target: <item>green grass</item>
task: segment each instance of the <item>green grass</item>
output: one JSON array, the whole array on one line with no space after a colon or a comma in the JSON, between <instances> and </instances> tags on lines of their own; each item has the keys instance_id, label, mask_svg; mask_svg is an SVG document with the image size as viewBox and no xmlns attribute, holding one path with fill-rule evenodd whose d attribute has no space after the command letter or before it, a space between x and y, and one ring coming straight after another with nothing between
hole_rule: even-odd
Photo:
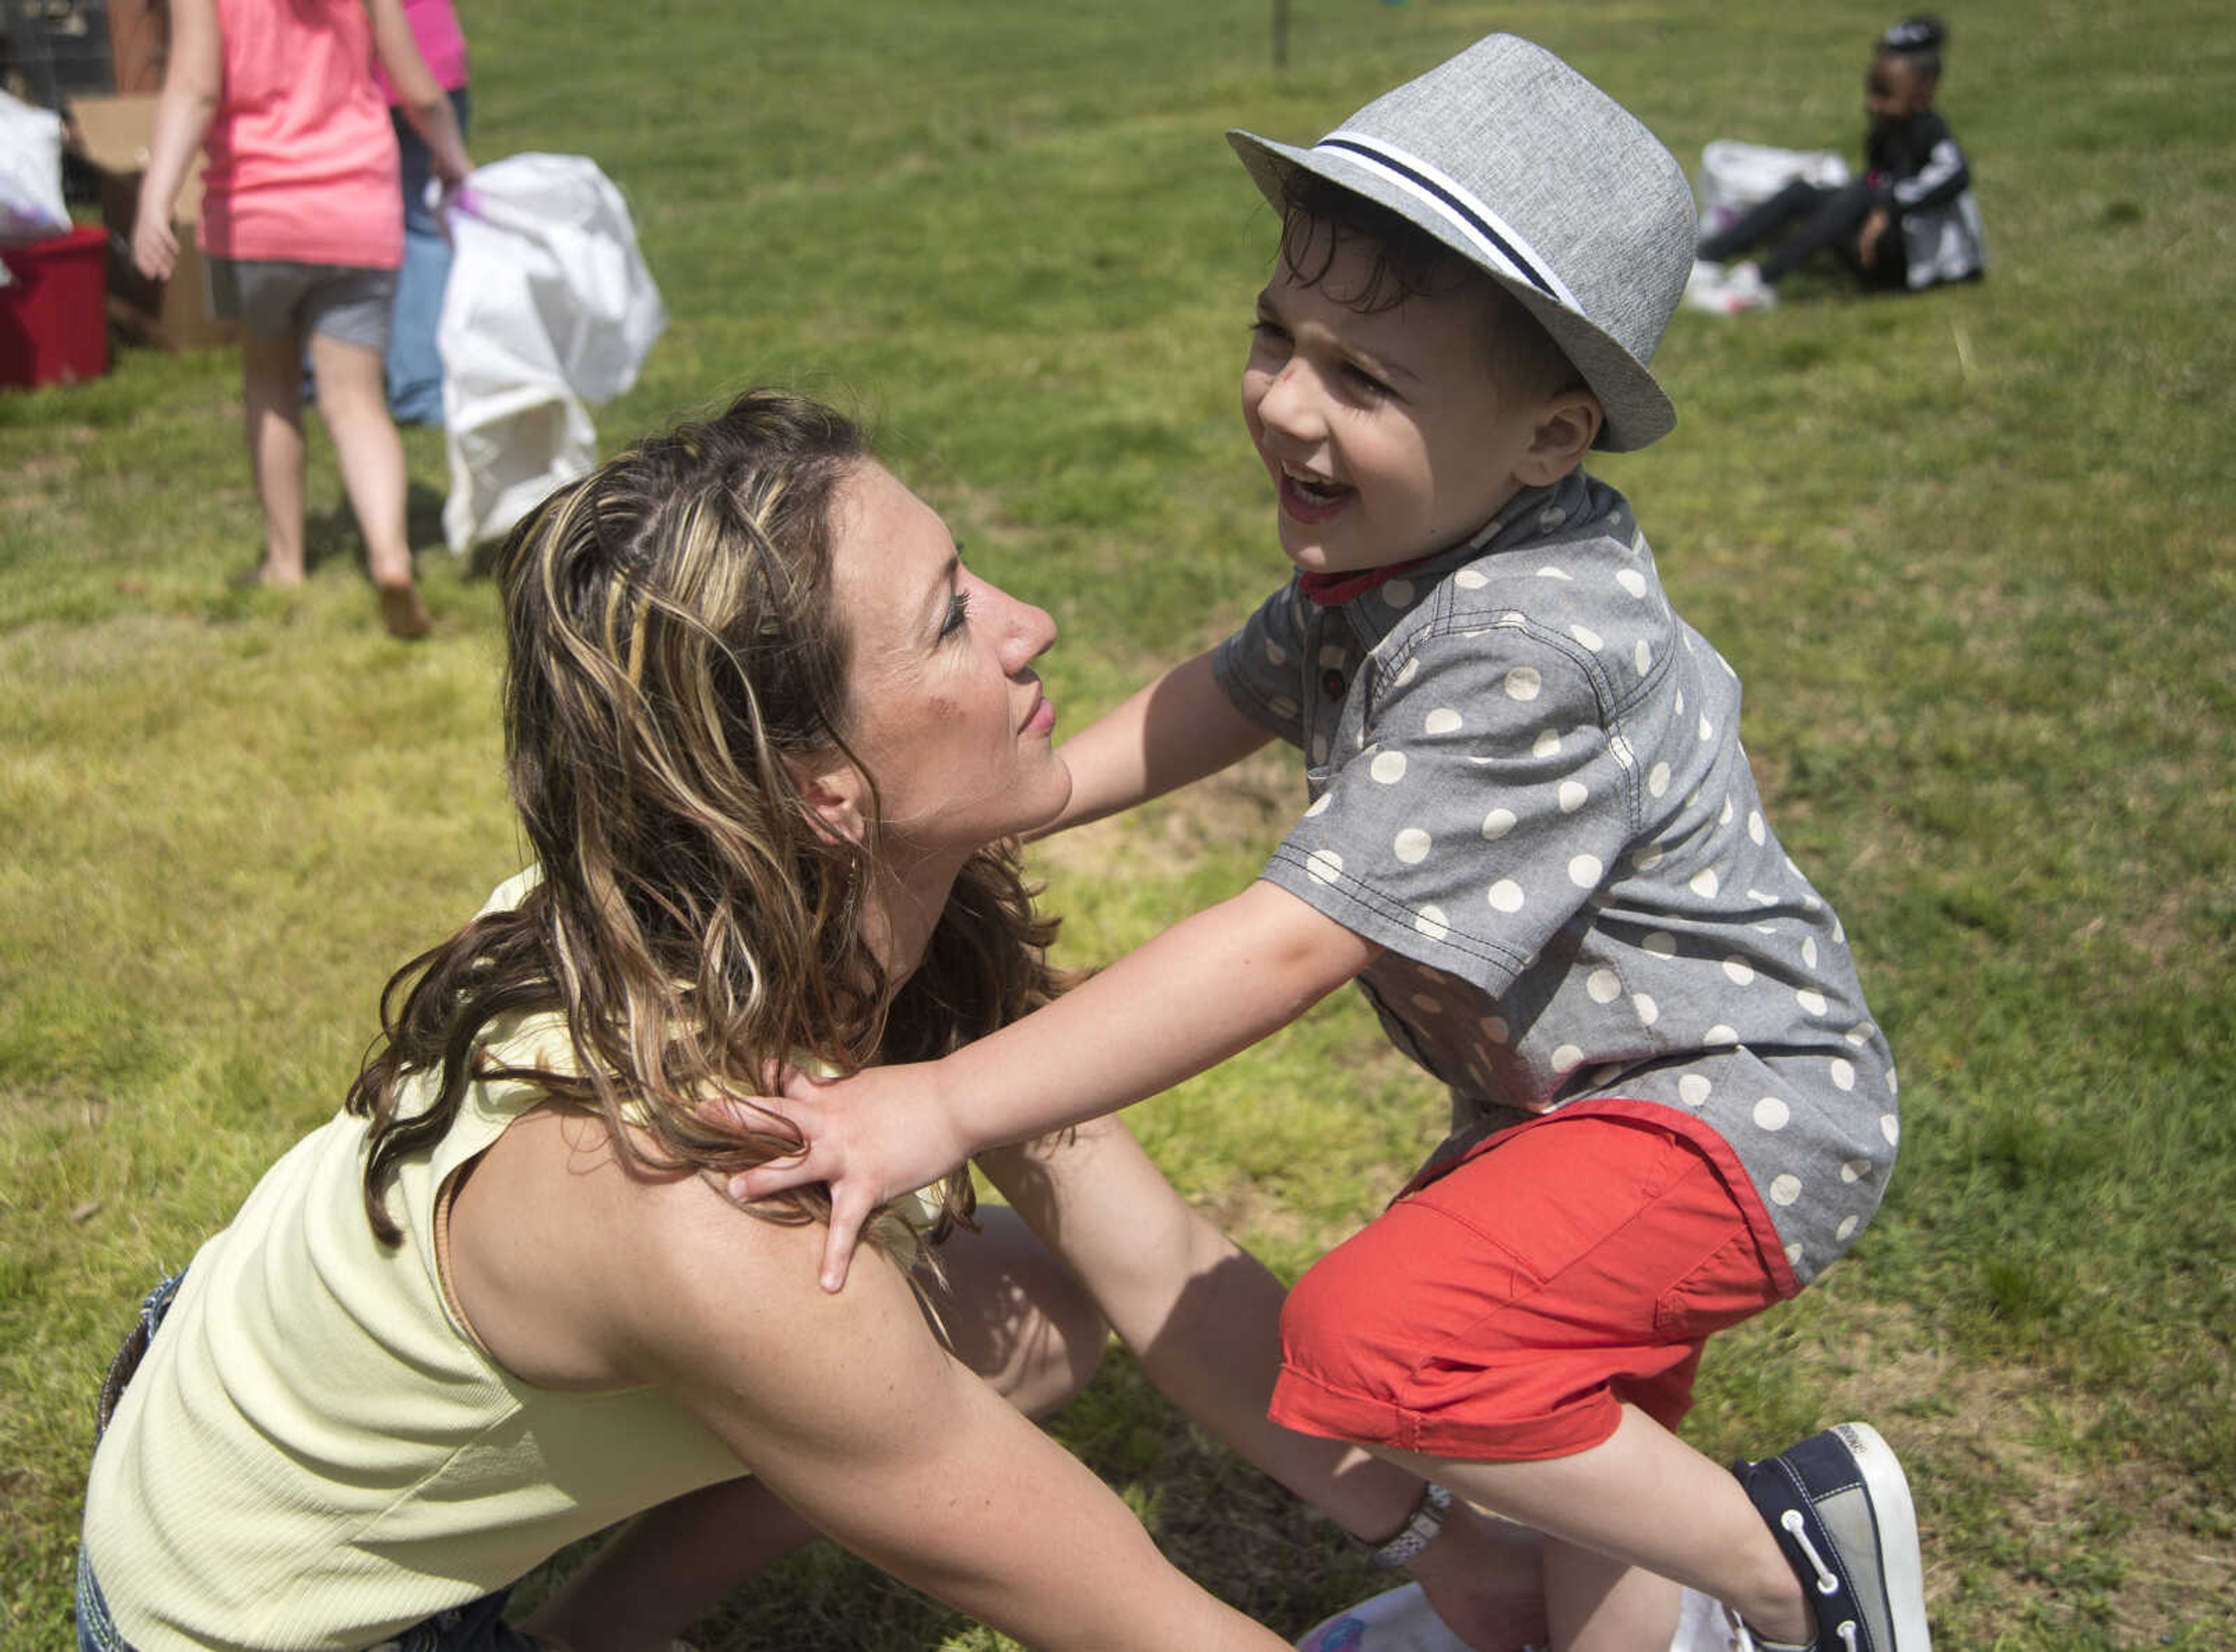
<instances>
[{"instance_id":1,"label":"green grass","mask_svg":"<svg viewBox=\"0 0 2236 1652\"><path fill-rule=\"evenodd\" d=\"M1935 1624L1950 1647L2225 1647L2236 1621L2236 675L2226 433L2236 426L2233 36L2206 0L2108 10L2060 0L1979 0L1958 11L1943 105L1974 158L1994 267L1983 286L1890 301L1800 281L1774 315L1677 319L1657 363L1683 412L1673 438L1604 467L1638 501L1674 596L1747 680L1749 744L1784 838L1840 905L1902 1069L1905 1148L1890 1204L1852 1260L1799 1300L1711 1350L1692 1434L1713 1453L1759 1451L1851 1413L1871 1416L1904 1451L1922 1503ZM1287 73L1269 69L1266 6L587 5L473 6L478 157L540 148L593 155L626 190L674 318L637 390L598 415L607 444L755 380L814 388L869 413L898 471L946 510L993 578L1055 611L1067 634L1048 671L1069 727L1240 617L1281 574L1233 384L1273 226L1219 135L1230 124L1301 139L1495 26L1543 39L1635 109L1688 164L1718 135L1853 152L1864 47L1891 12L1856 3L1298 4ZM223 1219L277 1150L337 1104L388 970L459 918L517 859L497 767L490 586L437 550L440 440L408 438L436 640L406 649L379 635L326 442L313 438L314 580L286 598L229 588L256 548L231 358L126 352L104 382L0 400L0 1647L58 1643L93 1387L138 1289ZM1348 1000L1135 1116L1174 1181L1289 1273L1365 1220L1433 1137L1442 1103ZM1374 1583L1330 1530L1201 1441L1119 1359L1057 1427L1207 1584L1290 1633ZM1294 773L1273 761L1041 853L1071 962L1100 961L1247 879L1298 800ZM700 1632L707 1643L841 1649L998 1643L846 1560L797 1560Z\"/></svg>"}]
</instances>

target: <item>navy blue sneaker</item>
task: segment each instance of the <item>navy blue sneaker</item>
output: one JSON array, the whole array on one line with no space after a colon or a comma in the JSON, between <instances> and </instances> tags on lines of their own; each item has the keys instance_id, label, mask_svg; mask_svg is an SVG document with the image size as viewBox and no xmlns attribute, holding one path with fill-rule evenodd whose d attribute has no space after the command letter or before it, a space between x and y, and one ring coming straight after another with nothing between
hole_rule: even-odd
<instances>
[{"instance_id":1,"label":"navy blue sneaker","mask_svg":"<svg viewBox=\"0 0 2236 1652\"><path fill-rule=\"evenodd\" d=\"M1924 1607L1922 1561L1914 1508L1899 1461L1878 1432L1864 1423L1848 1423L1830 1429L1772 1458L1734 1464L1733 1471L1774 1533L1810 1597L1818 1623L1817 1652L1930 1652Z\"/></svg>"}]
</instances>

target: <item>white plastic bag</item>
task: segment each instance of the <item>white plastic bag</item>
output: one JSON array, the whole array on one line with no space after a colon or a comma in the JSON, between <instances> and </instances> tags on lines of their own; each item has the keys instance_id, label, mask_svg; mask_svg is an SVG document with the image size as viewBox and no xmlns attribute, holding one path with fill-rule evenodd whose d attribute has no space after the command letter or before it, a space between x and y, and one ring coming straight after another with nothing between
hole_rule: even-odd
<instances>
[{"instance_id":1,"label":"white plastic bag","mask_svg":"<svg viewBox=\"0 0 2236 1652\"><path fill-rule=\"evenodd\" d=\"M1851 172L1839 154L1828 150L1801 152L1723 138L1706 144L1695 184L1700 214L1700 233L1702 238L1728 227L1747 209L1770 198L1798 177L1828 189L1847 183Z\"/></svg>"},{"instance_id":2,"label":"white plastic bag","mask_svg":"<svg viewBox=\"0 0 2236 1652\"><path fill-rule=\"evenodd\" d=\"M446 540L455 553L503 534L553 489L588 472L596 459L596 437L588 407L627 392L667 319L660 293L638 250L632 219L616 187L584 157L532 153L516 155L475 170L452 203L448 223L455 251L437 339L444 365L444 410L452 487L443 514Z\"/></svg>"},{"instance_id":3,"label":"white plastic bag","mask_svg":"<svg viewBox=\"0 0 2236 1652\"><path fill-rule=\"evenodd\" d=\"M62 185L62 123L59 115L0 92L0 241L33 241L63 234L71 228Z\"/></svg>"},{"instance_id":4,"label":"white plastic bag","mask_svg":"<svg viewBox=\"0 0 2236 1652\"><path fill-rule=\"evenodd\" d=\"M1447 1629L1429 1605L1419 1584L1408 1584L1372 1597L1322 1622L1296 1643L1300 1652L1470 1652L1466 1643ZM1669 1652L1733 1652L1734 1636L1725 1611L1712 1599L1687 1589Z\"/></svg>"}]
</instances>

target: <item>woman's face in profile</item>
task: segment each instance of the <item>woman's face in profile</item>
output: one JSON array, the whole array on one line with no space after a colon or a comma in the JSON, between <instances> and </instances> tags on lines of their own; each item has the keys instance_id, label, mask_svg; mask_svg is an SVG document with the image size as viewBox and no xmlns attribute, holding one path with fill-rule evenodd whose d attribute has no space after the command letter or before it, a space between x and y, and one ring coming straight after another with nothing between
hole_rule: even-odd
<instances>
[{"instance_id":1,"label":"woman's face in profile","mask_svg":"<svg viewBox=\"0 0 2236 1652\"><path fill-rule=\"evenodd\" d=\"M963 565L944 520L880 466L865 463L844 484L835 503L833 587L849 650L849 742L878 783L884 852L913 859L952 854L958 857L1050 819L1069 798L1070 775L1053 750L1054 711L1030 663L1052 646L1056 629L1048 613L1015 599Z\"/></svg>"}]
</instances>

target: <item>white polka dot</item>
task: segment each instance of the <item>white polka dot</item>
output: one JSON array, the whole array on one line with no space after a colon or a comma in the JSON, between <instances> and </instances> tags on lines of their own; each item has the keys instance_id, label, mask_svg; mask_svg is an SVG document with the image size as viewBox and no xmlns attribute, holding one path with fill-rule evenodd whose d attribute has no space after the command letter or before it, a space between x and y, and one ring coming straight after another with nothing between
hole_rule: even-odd
<instances>
[{"instance_id":1,"label":"white polka dot","mask_svg":"<svg viewBox=\"0 0 2236 1652\"><path fill-rule=\"evenodd\" d=\"M1417 827L1408 827L1400 831L1393 840L1392 850L1397 859L1404 865L1417 865L1429 855L1431 846L1430 834Z\"/></svg>"},{"instance_id":2,"label":"white polka dot","mask_svg":"<svg viewBox=\"0 0 2236 1652\"><path fill-rule=\"evenodd\" d=\"M1890 1093L1898 1093L1898 1083L1897 1070L1890 1065L1885 1075L1885 1082Z\"/></svg>"},{"instance_id":3,"label":"white polka dot","mask_svg":"<svg viewBox=\"0 0 2236 1652\"><path fill-rule=\"evenodd\" d=\"M1277 668L1286 665L1288 657L1286 651L1277 643L1269 640L1265 644L1264 651L1267 663Z\"/></svg>"},{"instance_id":4,"label":"white polka dot","mask_svg":"<svg viewBox=\"0 0 2236 1652\"><path fill-rule=\"evenodd\" d=\"M1537 577L1573 582L1573 576L1563 569L1552 565L1545 565L1540 567L1536 571Z\"/></svg>"},{"instance_id":5,"label":"white polka dot","mask_svg":"<svg viewBox=\"0 0 2236 1652\"><path fill-rule=\"evenodd\" d=\"M1724 958L1721 968L1726 976L1733 984L1744 986L1751 984L1754 977L1754 971L1750 963L1742 957L1733 955Z\"/></svg>"},{"instance_id":6,"label":"white polka dot","mask_svg":"<svg viewBox=\"0 0 2236 1652\"><path fill-rule=\"evenodd\" d=\"M1573 857L1567 866L1571 883L1578 888L1589 889L1597 885L1603 873L1603 865L1597 857L1585 854Z\"/></svg>"},{"instance_id":7,"label":"white polka dot","mask_svg":"<svg viewBox=\"0 0 2236 1652\"><path fill-rule=\"evenodd\" d=\"M1504 838L1517 823L1517 817L1509 810L1502 807L1490 810L1484 819L1482 828L1482 835L1487 839L1495 840Z\"/></svg>"},{"instance_id":8,"label":"white polka dot","mask_svg":"<svg viewBox=\"0 0 2236 1652\"><path fill-rule=\"evenodd\" d=\"M1297 702L1285 696L1275 697L1269 704L1269 708L1276 716L1285 720L1296 716L1299 709Z\"/></svg>"},{"instance_id":9,"label":"white polka dot","mask_svg":"<svg viewBox=\"0 0 2236 1652\"><path fill-rule=\"evenodd\" d=\"M1424 905L1416 914L1413 925L1417 931L1431 940L1442 941L1449 935L1449 926L1445 913L1437 905Z\"/></svg>"},{"instance_id":10,"label":"white polka dot","mask_svg":"<svg viewBox=\"0 0 2236 1652\"><path fill-rule=\"evenodd\" d=\"M1804 1254L1804 1247L1798 1241L1786 1246L1784 1252L1790 1267L1799 1269Z\"/></svg>"},{"instance_id":11,"label":"white polka dot","mask_svg":"<svg viewBox=\"0 0 2236 1652\"><path fill-rule=\"evenodd\" d=\"M1680 1100L1687 1105L1696 1108L1704 1105L1711 1092L1712 1087L1709 1080L1698 1074L1687 1074L1680 1077L1678 1089Z\"/></svg>"},{"instance_id":12,"label":"white polka dot","mask_svg":"<svg viewBox=\"0 0 2236 1652\"><path fill-rule=\"evenodd\" d=\"M1648 588L1647 582L1643 575L1634 569L1623 568L1615 574L1616 582L1621 589L1634 599L1643 599Z\"/></svg>"},{"instance_id":13,"label":"white polka dot","mask_svg":"<svg viewBox=\"0 0 2236 1652\"><path fill-rule=\"evenodd\" d=\"M1636 671L1642 675L1650 670L1653 661L1652 649L1647 641L1641 640L1636 643L1634 652L1634 661Z\"/></svg>"},{"instance_id":14,"label":"white polka dot","mask_svg":"<svg viewBox=\"0 0 2236 1652\"><path fill-rule=\"evenodd\" d=\"M1698 739L1704 743L1711 742L1714 737L1714 728L1705 714L1699 719L1697 726Z\"/></svg>"},{"instance_id":15,"label":"white polka dot","mask_svg":"<svg viewBox=\"0 0 2236 1652\"><path fill-rule=\"evenodd\" d=\"M1586 984L1588 993L1595 1003L1602 1004L1613 1002L1621 992L1620 978L1613 970L1601 968L1594 971L1588 976Z\"/></svg>"},{"instance_id":16,"label":"white polka dot","mask_svg":"<svg viewBox=\"0 0 2236 1652\"><path fill-rule=\"evenodd\" d=\"M1851 1214L1840 1222L1836 1230L1836 1240L1845 1242L1853 1235L1860 1225L1860 1217Z\"/></svg>"},{"instance_id":17,"label":"white polka dot","mask_svg":"<svg viewBox=\"0 0 2236 1652\"><path fill-rule=\"evenodd\" d=\"M1390 750L1378 753L1370 763L1369 771L1372 779L1380 784L1391 785L1402 779L1406 771L1407 760L1403 751Z\"/></svg>"},{"instance_id":18,"label":"white polka dot","mask_svg":"<svg viewBox=\"0 0 2236 1652\"><path fill-rule=\"evenodd\" d=\"M1642 944L1645 951L1656 957L1668 958L1675 956L1676 944L1674 936L1666 931L1652 931L1645 937Z\"/></svg>"},{"instance_id":19,"label":"white polka dot","mask_svg":"<svg viewBox=\"0 0 2236 1652\"><path fill-rule=\"evenodd\" d=\"M1759 1129L1772 1132L1783 1129L1790 1121L1791 1111L1787 1102L1775 1096L1766 1096L1759 1099L1753 1110L1753 1120Z\"/></svg>"},{"instance_id":20,"label":"white polka dot","mask_svg":"<svg viewBox=\"0 0 2236 1652\"><path fill-rule=\"evenodd\" d=\"M1571 624L1570 634L1578 642L1589 650L1596 653L1603 647L1603 637L1580 624Z\"/></svg>"},{"instance_id":21,"label":"white polka dot","mask_svg":"<svg viewBox=\"0 0 2236 1652\"><path fill-rule=\"evenodd\" d=\"M1483 1033L1491 1042L1503 1045L1508 1042L1509 1036L1509 1029L1504 1018L1495 1017L1485 1017L1479 1023Z\"/></svg>"},{"instance_id":22,"label":"white polka dot","mask_svg":"<svg viewBox=\"0 0 2236 1652\"><path fill-rule=\"evenodd\" d=\"M1633 1008L1641 1024L1649 1026L1658 1021L1659 1012L1658 1003L1648 995L1641 992L1633 997Z\"/></svg>"},{"instance_id":23,"label":"white polka dot","mask_svg":"<svg viewBox=\"0 0 2236 1652\"><path fill-rule=\"evenodd\" d=\"M1686 698L1681 688L1674 694L1674 714L1681 717L1685 710Z\"/></svg>"},{"instance_id":24,"label":"white polka dot","mask_svg":"<svg viewBox=\"0 0 2236 1652\"><path fill-rule=\"evenodd\" d=\"M1633 768L1634 760L1634 752L1628 740L1620 734L1611 734L1608 741L1608 748L1610 757L1627 770Z\"/></svg>"},{"instance_id":25,"label":"white polka dot","mask_svg":"<svg viewBox=\"0 0 2236 1652\"><path fill-rule=\"evenodd\" d=\"M1852 1064L1845 1059L1836 1058L1829 1063L1829 1073L1835 1088L1844 1092L1852 1091L1856 1082L1856 1072Z\"/></svg>"},{"instance_id":26,"label":"white polka dot","mask_svg":"<svg viewBox=\"0 0 2236 1652\"><path fill-rule=\"evenodd\" d=\"M1440 1015L1444 1008L1441 1000L1431 995L1424 993L1417 993L1411 996L1410 1001L1412 1006L1425 1014Z\"/></svg>"},{"instance_id":27,"label":"white polka dot","mask_svg":"<svg viewBox=\"0 0 2236 1652\"><path fill-rule=\"evenodd\" d=\"M1306 871L1314 881L1325 885L1334 882L1341 871L1343 864L1340 856L1332 851L1322 849L1312 852L1307 858Z\"/></svg>"},{"instance_id":28,"label":"white polka dot","mask_svg":"<svg viewBox=\"0 0 2236 1652\"><path fill-rule=\"evenodd\" d=\"M1510 879L1503 879L1492 885L1488 892L1489 904L1495 909L1508 914L1520 910L1524 903L1524 895L1519 885Z\"/></svg>"},{"instance_id":29,"label":"white polka dot","mask_svg":"<svg viewBox=\"0 0 2236 1652\"><path fill-rule=\"evenodd\" d=\"M1588 789L1580 782L1568 780L1562 783L1557 794L1559 809L1564 813L1572 813L1583 807L1589 799Z\"/></svg>"},{"instance_id":30,"label":"white polka dot","mask_svg":"<svg viewBox=\"0 0 2236 1652\"><path fill-rule=\"evenodd\" d=\"M1899 1123L1896 1116L1891 1113L1880 1116L1879 1125L1882 1135L1890 1146L1898 1145L1899 1136Z\"/></svg>"},{"instance_id":31,"label":"white polka dot","mask_svg":"<svg viewBox=\"0 0 2236 1652\"><path fill-rule=\"evenodd\" d=\"M1750 811L1747 818L1746 829L1750 839L1759 846L1766 842L1766 828L1762 816L1759 811Z\"/></svg>"},{"instance_id":32,"label":"white polka dot","mask_svg":"<svg viewBox=\"0 0 2236 1652\"><path fill-rule=\"evenodd\" d=\"M1394 680L1394 686L1404 687L1411 683L1417 675L1420 663L1418 656L1407 659Z\"/></svg>"},{"instance_id":33,"label":"white polka dot","mask_svg":"<svg viewBox=\"0 0 2236 1652\"><path fill-rule=\"evenodd\" d=\"M1316 734L1312 742L1311 757L1314 765L1325 765L1329 756L1328 742L1324 735Z\"/></svg>"},{"instance_id":34,"label":"white polka dot","mask_svg":"<svg viewBox=\"0 0 2236 1652\"><path fill-rule=\"evenodd\" d=\"M1799 1178L1790 1174L1776 1176L1770 1185L1769 1193L1772 1202L1781 1207L1790 1207L1799 1200L1802 1188Z\"/></svg>"},{"instance_id":35,"label":"white polka dot","mask_svg":"<svg viewBox=\"0 0 2236 1652\"><path fill-rule=\"evenodd\" d=\"M1713 868L1704 868L1689 879L1689 886L1694 893L1705 898L1714 898L1719 887L1719 879Z\"/></svg>"},{"instance_id":36,"label":"white polka dot","mask_svg":"<svg viewBox=\"0 0 2236 1652\"><path fill-rule=\"evenodd\" d=\"M1304 813L1306 818L1316 817L1325 813L1332 805L1333 800L1332 792L1323 794L1312 801Z\"/></svg>"},{"instance_id":37,"label":"white polka dot","mask_svg":"<svg viewBox=\"0 0 2236 1652\"><path fill-rule=\"evenodd\" d=\"M1458 711L1450 708L1437 708L1428 714L1424 722L1424 732L1430 735L1442 735L1457 731L1462 726L1462 717Z\"/></svg>"},{"instance_id":38,"label":"white polka dot","mask_svg":"<svg viewBox=\"0 0 2236 1652\"><path fill-rule=\"evenodd\" d=\"M1812 988L1804 988L1797 991L1795 997L1798 1004L1807 1014L1812 1017L1822 1017L1827 1010L1827 1001L1821 992Z\"/></svg>"},{"instance_id":39,"label":"white polka dot","mask_svg":"<svg viewBox=\"0 0 2236 1652\"><path fill-rule=\"evenodd\" d=\"M1844 1182L1853 1183L1871 1173L1872 1167L1870 1161L1860 1159L1852 1159L1843 1162L1840 1174Z\"/></svg>"},{"instance_id":40,"label":"white polka dot","mask_svg":"<svg viewBox=\"0 0 2236 1652\"><path fill-rule=\"evenodd\" d=\"M1460 571L1454 577L1454 584L1461 589L1471 590L1482 589L1490 582L1486 576L1473 569L1467 569Z\"/></svg>"},{"instance_id":41,"label":"white polka dot","mask_svg":"<svg viewBox=\"0 0 2236 1652\"><path fill-rule=\"evenodd\" d=\"M1710 1046L1735 1044L1739 1042L1736 1030L1726 1024L1718 1023L1708 1030L1703 1036L1703 1043Z\"/></svg>"},{"instance_id":42,"label":"white polka dot","mask_svg":"<svg viewBox=\"0 0 2236 1652\"><path fill-rule=\"evenodd\" d=\"M1513 668L1504 678L1504 689L1509 697L1518 701L1528 701L1536 699L1542 689L1542 677L1535 668L1524 666Z\"/></svg>"},{"instance_id":43,"label":"white polka dot","mask_svg":"<svg viewBox=\"0 0 2236 1652\"><path fill-rule=\"evenodd\" d=\"M1540 510L1537 517L1537 524L1541 530L1549 531L1563 524L1568 517L1564 508L1555 504L1549 504Z\"/></svg>"},{"instance_id":44,"label":"white polka dot","mask_svg":"<svg viewBox=\"0 0 2236 1652\"><path fill-rule=\"evenodd\" d=\"M1533 742L1532 755L1542 760L1557 755L1561 749L1561 738L1558 732L1549 728L1541 732Z\"/></svg>"},{"instance_id":45,"label":"white polka dot","mask_svg":"<svg viewBox=\"0 0 2236 1652\"><path fill-rule=\"evenodd\" d=\"M1844 1036L1846 1042L1852 1046L1860 1047L1868 1042L1871 1031L1870 1023L1858 1023L1849 1029Z\"/></svg>"},{"instance_id":46,"label":"white polka dot","mask_svg":"<svg viewBox=\"0 0 2236 1652\"><path fill-rule=\"evenodd\" d=\"M1818 964L1818 951L1813 937L1806 937L1804 940L1802 949L1802 958L1805 965L1813 969Z\"/></svg>"},{"instance_id":47,"label":"white polka dot","mask_svg":"<svg viewBox=\"0 0 2236 1652\"><path fill-rule=\"evenodd\" d=\"M1582 1063L1583 1051L1573 1044L1562 1044L1553 1051L1550 1057L1550 1065L1555 1073L1567 1074Z\"/></svg>"},{"instance_id":48,"label":"white polka dot","mask_svg":"<svg viewBox=\"0 0 2236 1652\"><path fill-rule=\"evenodd\" d=\"M1650 795L1657 799L1667 793L1672 777L1670 767L1667 763L1655 763L1649 771L1647 778L1647 787Z\"/></svg>"},{"instance_id":49,"label":"white polka dot","mask_svg":"<svg viewBox=\"0 0 2236 1652\"><path fill-rule=\"evenodd\" d=\"M1779 904L1779 898L1774 894L1749 887L1746 892L1748 899L1758 906L1773 906Z\"/></svg>"},{"instance_id":50,"label":"white polka dot","mask_svg":"<svg viewBox=\"0 0 2236 1652\"><path fill-rule=\"evenodd\" d=\"M1391 579L1380 587L1383 603L1393 609L1403 609L1411 604L1414 597L1414 588L1411 582L1402 579Z\"/></svg>"},{"instance_id":51,"label":"white polka dot","mask_svg":"<svg viewBox=\"0 0 2236 1652\"><path fill-rule=\"evenodd\" d=\"M1633 865L1641 872L1650 872L1656 868L1666 857L1665 852L1657 846L1648 846L1636 852L1633 857Z\"/></svg>"}]
</instances>

